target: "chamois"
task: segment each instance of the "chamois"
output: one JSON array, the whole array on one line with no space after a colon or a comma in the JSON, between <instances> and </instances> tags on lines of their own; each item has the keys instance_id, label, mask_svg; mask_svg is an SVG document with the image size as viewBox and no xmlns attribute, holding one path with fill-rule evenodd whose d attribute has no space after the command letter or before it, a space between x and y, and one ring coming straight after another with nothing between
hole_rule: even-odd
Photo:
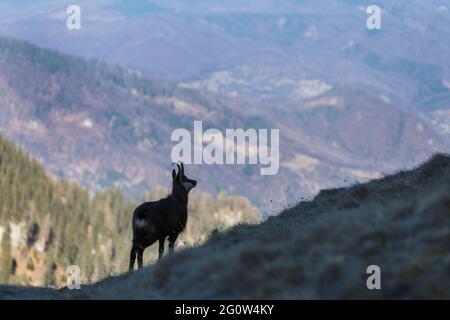
<instances>
[{"instance_id":1,"label":"chamois","mask_svg":"<svg viewBox=\"0 0 450 320\"><path fill-rule=\"evenodd\" d=\"M172 170L172 179L173 184L171 194L166 198L152 202L145 202L139 206L134 210L132 222L133 235L132 250L131 248L129 270L133 270L137 255L139 270L143 265L143 253L146 247L151 245L159 239L159 254L158 261L163 256L164 250L164 244L167 237L169 242L169 254L173 253L175 242L179 234L185 228L187 221L187 213L188 195L191 189L197 185L197 181L190 179L185 176L183 163L177 163L178 171Z\"/></svg>"}]
</instances>

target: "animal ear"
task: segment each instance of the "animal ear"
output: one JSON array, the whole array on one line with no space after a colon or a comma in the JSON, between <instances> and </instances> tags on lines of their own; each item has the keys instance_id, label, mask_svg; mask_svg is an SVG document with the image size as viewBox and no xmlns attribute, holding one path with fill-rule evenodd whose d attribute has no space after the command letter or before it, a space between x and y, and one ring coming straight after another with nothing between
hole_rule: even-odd
<instances>
[{"instance_id":1,"label":"animal ear","mask_svg":"<svg viewBox=\"0 0 450 320\"><path fill-rule=\"evenodd\" d=\"M177 175L175 169L173 169L172 172L172 177L174 181Z\"/></svg>"}]
</instances>

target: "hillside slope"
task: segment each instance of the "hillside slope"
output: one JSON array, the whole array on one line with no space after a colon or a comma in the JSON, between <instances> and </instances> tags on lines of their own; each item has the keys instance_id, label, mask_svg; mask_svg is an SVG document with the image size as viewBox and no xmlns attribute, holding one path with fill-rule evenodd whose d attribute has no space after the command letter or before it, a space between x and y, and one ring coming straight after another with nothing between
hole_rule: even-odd
<instances>
[{"instance_id":1,"label":"hillside slope","mask_svg":"<svg viewBox=\"0 0 450 320\"><path fill-rule=\"evenodd\" d=\"M81 290L53 290L5 286L0 286L0 298L73 298L84 299L107 298L192 298L196 299L267 298L287 299L300 298L450 298L450 155L437 155L428 162L412 171L403 172L364 184L343 188L322 191L313 201L301 203L259 225L241 225L223 234L216 234L203 246L177 252L173 257L165 258L158 264L139 272L108 279L91 286L83 286ZM381 267L382 290L369 291L366 287L366 267L373 264Z\"/></svg>"},{"instance_id":2,"label":"hillside slope","mask_svg":"<svg viewBox=\"0 0 450 320\"><path fill-rule=\"evenodd\" d=\"M61 292L61 298L177 298L186 299L275 298L279 299L304 298L450 298L450 157L446 155L436 155L430 161L411 171L403 172L364 184L323 191L311 202L303 202L256 226L241 225L226 233L213 235L206 245L182 251L156 265L135 274L108 279L95 285L84 287L80 290ZM382 290L369 291L366 286L366 268L373 264L380 265Z\"/></svg>"}]
</instances>

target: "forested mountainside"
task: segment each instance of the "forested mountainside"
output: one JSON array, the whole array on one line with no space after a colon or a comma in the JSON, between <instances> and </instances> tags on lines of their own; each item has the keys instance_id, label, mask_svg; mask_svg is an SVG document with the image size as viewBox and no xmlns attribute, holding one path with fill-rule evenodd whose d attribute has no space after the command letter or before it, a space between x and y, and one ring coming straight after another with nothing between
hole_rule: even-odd
<instances>
[{"instance_id":1,"label":"forested mountainside","mask_svg":"<svg viewBox=\"0 0 450 320\"><path fill-rule=\"evenodd\" d=\"M0 283L21 284L59 287L65 285L66 269L69 265L78 265L81 269L83 282L88 283L127 270L129 253L131 242L131 219L133 210L139 203L126 198L119 189L110 190L93 194L75 183L49 177L41 165L22 151L17 146L0 136ZM215 197L193 191L189 205L189 224L178 242L179 247L196 245L202 243L214 229L221 230L239 223L255 223L260 221L260 214L246 198L221 194ZM147 200L158 199L166 195L167 191L159 189L148 192ZM149 263L156 257L154 249L146 251L145 262Z\"/></svg>"}]
</instances>

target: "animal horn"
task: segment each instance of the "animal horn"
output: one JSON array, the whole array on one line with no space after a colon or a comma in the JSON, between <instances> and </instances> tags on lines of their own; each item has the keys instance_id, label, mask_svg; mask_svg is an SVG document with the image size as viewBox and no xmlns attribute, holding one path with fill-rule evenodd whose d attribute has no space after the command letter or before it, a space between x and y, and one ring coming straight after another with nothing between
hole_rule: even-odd
<instances>
[{"instance_id":1,"label":"animal horn","mask_svg":"<svg viewBox=\"0 0 450 320\"><path fill-rule=\"evenodd\" d=\"M176 164L178 169L177 175L179 175L181 170L180 167L179 163L177 162L178 163L172 162L172 166Z\"/></svg>"},{"instance_id":2,"label":"animal horn","mask_svg":"<svg viewBox=\"0 0 450 320\"><path fill-rule=\"evenodd\" d=\"M184 174L184 166L183 162L180 161L181 169L182 174Z\"/></svg>"}]
</instances>

